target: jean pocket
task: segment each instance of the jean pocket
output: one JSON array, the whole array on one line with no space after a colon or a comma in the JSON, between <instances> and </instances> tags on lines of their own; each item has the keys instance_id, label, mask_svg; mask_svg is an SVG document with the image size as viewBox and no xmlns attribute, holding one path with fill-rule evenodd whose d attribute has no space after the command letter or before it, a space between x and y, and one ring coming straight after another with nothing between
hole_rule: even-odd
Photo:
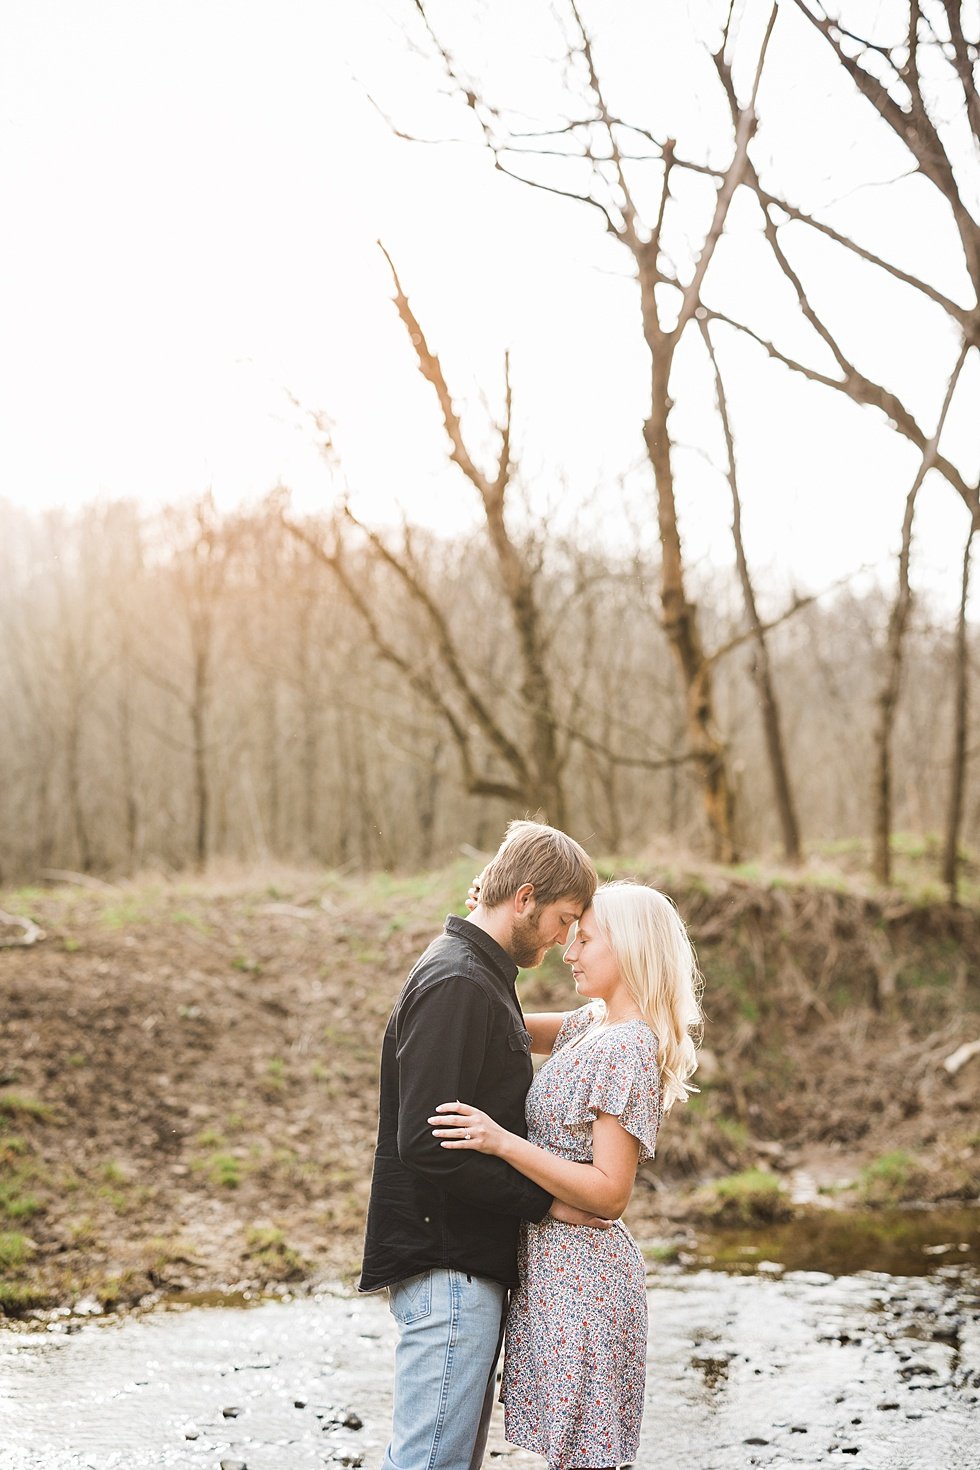
<instances>
[{"instance_id":1,"label":"jean pocket","mask_svg":"<svg viewBox=\"0 0 980 1470\"><path fill-rule=\"evenodd\" d=\"M426 1271L394 1284L388 1288L389 1308L396 1322L405 1325L429 1316L431 1309L431 1271Z\"/></svg>"}]
</instances>

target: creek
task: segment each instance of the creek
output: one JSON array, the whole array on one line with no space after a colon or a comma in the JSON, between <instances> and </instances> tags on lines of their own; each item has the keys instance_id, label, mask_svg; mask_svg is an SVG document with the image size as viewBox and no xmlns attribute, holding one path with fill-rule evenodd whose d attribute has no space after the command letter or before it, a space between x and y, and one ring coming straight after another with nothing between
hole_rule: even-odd
<instances>
[{"instance_id":1,"label":"creek","mask_svg":"<svg viewBox=\"0 0 980 1470\"><path fill-rule=\"evenodd\" d=\"M888 1273L868 1268L867 1251L856 1246L840 1271L800 1269L796 1244L812 1264L829 1265L818 1241L731 1232L701 1242L680 1264L653 1263L650 1275L650 1342L646 1413L638 1466L693 1470L743 1470L747 1467L851 1466L858 1470L977 1470L980 1465L980 1276L975 1211L919 1220ZM380 1462L389 1423L393 1329L382 1297L357 1298L336 1287L301 1299L191 1301L118 1317L59 1314L0 1328L0 1470L193 1470L235 1466L255 1470L315 1470L325 1466L374 1467ZM507 1470L544 1466L539 1458L505 1444L498 1405L486 1463Z\"/></svg>"}]
</instances>

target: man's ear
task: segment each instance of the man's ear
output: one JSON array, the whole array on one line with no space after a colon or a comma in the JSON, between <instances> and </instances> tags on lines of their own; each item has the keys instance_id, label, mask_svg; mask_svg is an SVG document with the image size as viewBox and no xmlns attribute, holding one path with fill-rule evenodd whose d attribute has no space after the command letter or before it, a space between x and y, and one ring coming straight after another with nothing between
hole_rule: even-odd
<instances>
[{"instance_id":1,"label":"man's ear","mask_svg":"<svg viewBox=\"0 0 980 1470\"><path fill-rule=\"evenodd\" d=\"M533 910L535 905L534 892L534 884L526 883L516 891L513 902L515 914L522 916Z\"/></svg>"}]
</instances>

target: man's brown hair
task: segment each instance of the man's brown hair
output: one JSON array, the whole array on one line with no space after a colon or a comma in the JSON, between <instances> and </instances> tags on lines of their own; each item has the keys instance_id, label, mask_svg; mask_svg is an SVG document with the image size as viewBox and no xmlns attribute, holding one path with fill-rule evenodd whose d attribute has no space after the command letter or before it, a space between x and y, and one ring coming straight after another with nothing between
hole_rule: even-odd
<instances>
[{"instance_id":1,"label":"man's brown hair","mask_svg":"<svg viewBox=\"0 0 980 1470\"><path fill-rule=\"evenodd\" d=\"M510 822L500 848L481 874L479 900L485 907L493 908L509 899L525 884L533 884L535 903L540 907L565 897L572 898L584 908L588 906L597 887L598 879L594 864L582 847L564 833L543 823L527 820Z\"/></svg>"}]
</instances>

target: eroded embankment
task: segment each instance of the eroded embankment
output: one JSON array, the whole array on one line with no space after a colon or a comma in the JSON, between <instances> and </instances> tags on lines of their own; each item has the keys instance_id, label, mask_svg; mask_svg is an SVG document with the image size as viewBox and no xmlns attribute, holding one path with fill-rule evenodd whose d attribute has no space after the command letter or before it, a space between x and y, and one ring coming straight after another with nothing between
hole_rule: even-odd
<instances>
[{"instance_id":1,"label":"eroded embankment","mask_svg":"<svg viewBox=\"0 0 980 1470\"><path fill-rule=\"evenodd\" d=\"M448 910L460 907L470 870L461 866L411 878L344 878L318 872L191 882L143 881L100 892L74 887L4 893L0 909L30 915L47 934L34 948L0 950L0 1302L9 1312L90 1294L109 1304L192 1287L312 1280L352 1271L357 1256L375 1124L378 1046L385 1019L406 971ZM707 981L702 1093L668 1119L656 1165L643 1174L628 1216L637 1235L669 1242L681 1225L708 1216L754 1221L787 1213L787 1186L816 1203L976 1197L980 1189L980 1056L951 1075L943 1061L980 1033L980 913L883 899L806 884L755 884L727 874L642 873L673 894L692 928ZM556 955L521 984L528 1009L572 1003L561 960Z\"/></svg>"}]
</instances>

